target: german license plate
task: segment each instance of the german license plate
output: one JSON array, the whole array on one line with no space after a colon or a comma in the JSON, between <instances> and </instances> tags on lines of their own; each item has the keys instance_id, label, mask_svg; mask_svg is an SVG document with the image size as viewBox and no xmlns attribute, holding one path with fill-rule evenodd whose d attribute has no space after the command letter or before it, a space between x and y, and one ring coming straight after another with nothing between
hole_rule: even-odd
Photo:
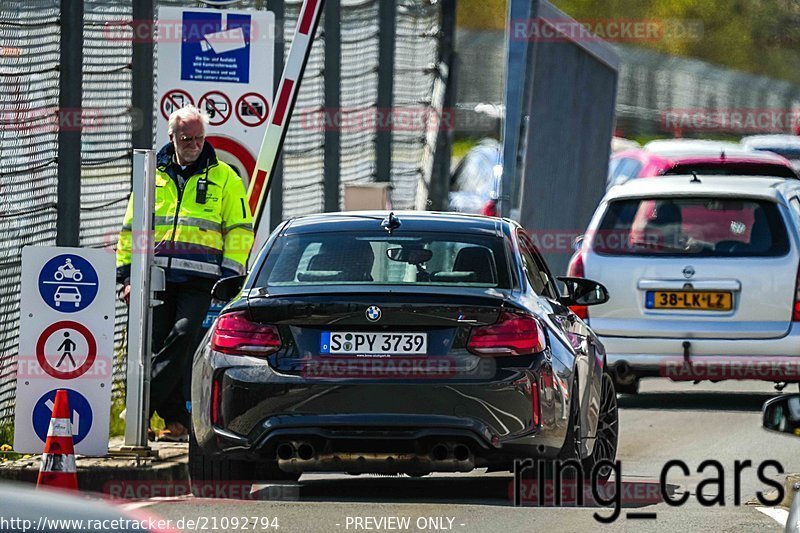
<instances>
[{"instance_id":1,"label":"german license plate","mask_svg":"<svg viewBox=\"0 0 800 533\"><path fill-rule=\"evenodd\" d=\"M364 332L322 332L320 342L320 350L322 354L382 355L412 355L427 354L427 333L386 333Z\"/></svg>"},{"instance_id":2,"label":"german license plate","mask_svg":"<svg viewBox=\"0 0 800 533\"><path fill-rule=\"evenodd\" d=\"M682 309L708 311L728 311L732 309L732 292L704 291L647 291L646 296L646 308L651 309Z\"/></svg>"}]
</instances>

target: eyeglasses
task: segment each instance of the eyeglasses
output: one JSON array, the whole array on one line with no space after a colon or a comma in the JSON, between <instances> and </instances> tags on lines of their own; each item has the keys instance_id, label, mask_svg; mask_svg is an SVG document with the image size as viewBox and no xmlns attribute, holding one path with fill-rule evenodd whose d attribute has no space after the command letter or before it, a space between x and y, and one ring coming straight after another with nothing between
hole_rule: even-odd
<instances>
[{"instance_id":1,"label":"eyeglasses","mask_svg":"<svg viewBox=\"0 0 800 533\"><path fill-rule=\"evenodd\" d=\"M178 139L181 143L188 144L194 141L195 141L202 143L204 142L205 135L190 136L182 135L178 137Z\"/></svg>"}]
</instances>

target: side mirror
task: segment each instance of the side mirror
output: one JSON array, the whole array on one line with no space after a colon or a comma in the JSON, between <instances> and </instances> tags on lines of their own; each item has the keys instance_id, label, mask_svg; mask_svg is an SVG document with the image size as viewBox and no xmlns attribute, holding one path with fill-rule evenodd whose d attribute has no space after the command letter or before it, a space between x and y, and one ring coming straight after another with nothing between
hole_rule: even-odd
<instances>
[{"instance_id":1,"label":"side mirror","mask_svg":"<svg viewBox=\"0 0 800 533\"><path fill-rule=\"evenodd\" d=\"M762 427L770 431L789 434L800 437L800 394L791 394L776 397L769 400L764 404L762 411Z\"/></svg>"},{"instance_id":2,"label":"side mirror","mask_svg":"<svg viewBox=\"0 0 800 533\"><path fill-rule=\"evenodd\" d=\"M246 277L245 275L240 275L236 276L223 278L216 282L211 291L213 298L227 302L233 299L241 290Z\"/></svg>"},{"instance_id":3,"label":"side mirror","mask_svg":"<svg viewBox=\"0 0 800 533\"><path fill-rule=\"evenodd\" d=\"M567 291L567 295L563 296L559 299L562 304L568 306L580 305L581 306L588 306L601 304L607 302L609 298L608 290L600 283L589 279L572 277L558 277L557 279L565 284Z\"/></svg>"}]
</instances>

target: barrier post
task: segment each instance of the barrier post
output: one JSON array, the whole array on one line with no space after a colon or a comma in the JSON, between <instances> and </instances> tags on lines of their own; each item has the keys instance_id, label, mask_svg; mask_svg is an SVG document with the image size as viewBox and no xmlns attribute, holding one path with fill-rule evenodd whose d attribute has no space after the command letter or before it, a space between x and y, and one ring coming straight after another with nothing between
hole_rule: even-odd
<instances>
[{"instance_id":1,"label":"barrier post","mask_svg":"<svg viewBox=\"0 0 800 533\"><path fill-rule=\"evenodd\" d=\"M151 292L154 288L151 284L151 266L153 262L154 199L155 193L155 151L135 149L133 157L133 185L132 189L134 209L132 227L131 288L129 310L127 371L125 449L148 449L147 432L149 422L149 391L151 368L150 352L151 324Z\"/></svg>"}]
</instances>

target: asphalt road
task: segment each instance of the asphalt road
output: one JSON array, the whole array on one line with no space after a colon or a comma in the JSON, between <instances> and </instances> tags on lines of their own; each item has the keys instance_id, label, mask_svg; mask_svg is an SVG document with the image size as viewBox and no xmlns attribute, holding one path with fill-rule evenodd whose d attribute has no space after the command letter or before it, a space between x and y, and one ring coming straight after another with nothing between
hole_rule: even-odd
<instances>
[{"instance_id":1,"label":"asphalt road","mask_svg":"<svg viewBox=\"0 0 800 533\"><path fill-rule=\"evenodd\" d=\"M623 501L617 520L603 525L594 516L610 517L615 505L605 508L592 504L577 506L513 507L511 499L512 475L478 471L462 475L436 475L422 478L327 475L304 475L299 486L282 495L294 501L252 501L203 499L190 497L140 502L130 505L170 520L184 531L443 531L472 532L565 531L782 531L780 524L759 510L759 505L745 504L762 491L770 497L771 487L758 478L757 470L765 461L776 460L786 472L800 472L800 441L760 429L760 408L764 401L776 394L771 384L748 382L705 383L697 385L656 380L643 382L641 395L620 397L620 450ZM668 461L682 460L690 470L687 476L678 468L670 469L667 478L669 496L676 498L689 491L687 504L674 507L662 502L657 480ZM701 493L712 501L721 491L723 495L710 506L700 505L696 491L702 482ZM784 480L775 466L765 466L763 478ZM754 465L736 474L736 461L749 461ZM720 462L699 472L698 468L706 459ZM740 505L735 503L738 486Z\"/></svg>"}]
</instances>

